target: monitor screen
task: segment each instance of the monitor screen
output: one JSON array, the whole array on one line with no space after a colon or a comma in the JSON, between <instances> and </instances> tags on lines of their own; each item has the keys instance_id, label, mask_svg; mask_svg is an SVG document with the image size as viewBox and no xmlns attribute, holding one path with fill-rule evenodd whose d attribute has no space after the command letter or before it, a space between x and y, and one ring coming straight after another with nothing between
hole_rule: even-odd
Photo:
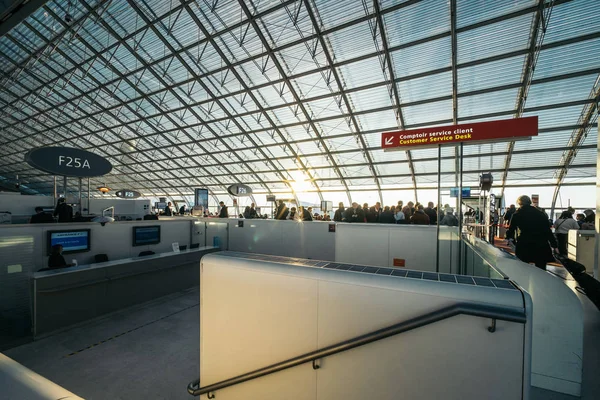
<instances>
[{"instance_id":1,"label":"monitor screen","mask_svg":"<svg viewBox=\"0 0 600 400\"><path fill-rule=\"evenodd\" d=\"M201 188L197 188L196 190L195 188L195 200L194 205L197 206L201 206L205 209L209 208L208 207L208 189Z\"/></svg>"},{"instance_id":2,"label":"monitor screen","mask_svg":"<svg viewBox=\"0 0 600 400\"><path fill-rule=\"evenodd\" d=\"M133 227L133 246L138 246L156 244L160 243L160 226L143 226Z\"/></svg>"},{"instance_id":3,"label":"monitor screen","mask_svg":"<svg viewBox=\"0 0 600 400\"><path fill-rule=\"evenodd\" d=\"M167 206L167 203L165 202L156 202L155 204L155 208L160 210L164 210Z\"/></svg>"},{"instance_id":4,"label":"monitor screen","mask_svg":"<svg viewBox=\"0 0 600 400\"><path fill-rule=\"evenodd\" d=\"M83 230L55 231L48 231L48 236L47 240L48 246L48 254L51 254L51 247L59 244L63 246L63 254L82 252L90 251L90 229L85 229Z\"/></svg>"}]
</instances>

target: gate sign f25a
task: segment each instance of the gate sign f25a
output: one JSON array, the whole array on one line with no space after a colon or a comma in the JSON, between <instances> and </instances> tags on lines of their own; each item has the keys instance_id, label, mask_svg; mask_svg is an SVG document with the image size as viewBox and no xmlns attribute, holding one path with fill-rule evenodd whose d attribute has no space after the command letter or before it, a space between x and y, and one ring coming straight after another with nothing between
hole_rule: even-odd
<instances>
[{"instance_id":1,"label":"gate sign f25a","mask_svg":"<svg viewBox=\"0 0 600 400\"><path fill-rule=\"evenodd\" d=\"M112 170L112 165L109 161L102 157L93 153L81 149L62 147L39 147L31 150L25 154L25 161L30 165L35 168L54 175L73 177L94 177L106 175Z\"/></svg>"},{"instance_id":2,"label":"gate sign f25a","mask_svg":"<svg viewBox=\"0 0 600 400\"><path fill-rule=\"evenodd\" d=\"M382 149L387 150L399 150L410 147L433 147L442 144L463 142L467 143L472 142L491 141L495 142L525 139L538 134L538 116L486 122L471 123L430 128L417 129L382 133Z\"/></svg>"}]
</instances>

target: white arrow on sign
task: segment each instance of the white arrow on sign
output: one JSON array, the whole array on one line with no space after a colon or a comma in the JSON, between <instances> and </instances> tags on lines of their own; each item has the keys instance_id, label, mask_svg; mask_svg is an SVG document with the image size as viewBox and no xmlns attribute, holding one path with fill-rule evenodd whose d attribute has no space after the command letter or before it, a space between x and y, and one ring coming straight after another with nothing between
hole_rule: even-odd
<instances>
[{"instance_id":1,"label":"white arrow on sign","mask_svg":"<svg viewBox=\"0 0 600 400\"><path fill-rule=\"evenodd\" d=\"M392 145L393 143L393 137L389 137L385 139L385 145Z\"/></svg>"}]
</instances>

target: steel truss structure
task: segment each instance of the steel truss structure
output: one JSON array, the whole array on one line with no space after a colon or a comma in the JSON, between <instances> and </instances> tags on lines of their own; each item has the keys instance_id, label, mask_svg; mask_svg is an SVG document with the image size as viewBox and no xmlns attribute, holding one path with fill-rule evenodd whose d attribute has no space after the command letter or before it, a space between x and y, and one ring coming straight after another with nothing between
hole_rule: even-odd
<instances>
[{"instance_id":1,"label":"steel truss structure","mask_svg":"<svg viewBox=\"0 0 600 400\"><path fill-rule=\"evenodd\" d=\"M215 200L227 197L226 188L233 183L246 183L254 189L253 200L264 205L269 194L315 204L336 194L341 202L361 201L367 191L373 200L384 202L386 191L402 191L419 201L421 190L437 189L437 148L384 153L380 146L380 134L385 131L534 115L539 115L540 135L531 140L504 144L464 145L464 185L477 185L480 172L494 172L501 188L544 185L555 188L554 204L561 185L595 185L597 107L600 66L600 11L595 0L527 0L504 2L421 0L52 0L0 37L0 183L19 181L25 193L53 194L52 178L26 165L22 155L32 147L59 145L85 149L107 157L115 167L110 175L94 180L114 188L130 188L151 196L190 197L195 187L207 187ZM458 151L453 147L443 155L440 172L447 188L455 185Z\"/></svg>"}]
</instances>

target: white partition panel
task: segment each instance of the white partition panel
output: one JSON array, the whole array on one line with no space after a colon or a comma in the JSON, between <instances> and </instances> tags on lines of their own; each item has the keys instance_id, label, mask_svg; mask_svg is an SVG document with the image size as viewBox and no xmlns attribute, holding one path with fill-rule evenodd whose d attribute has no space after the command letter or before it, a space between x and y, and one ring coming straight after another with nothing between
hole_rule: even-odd
<instances>
[{"instance_id":1,"label":"white partition panel","mask_svg":"<svg viewBox=\"0 0 600 400\"><path fill-rule=\"evenodd\" d=\"M98 223L65 223L10 225L0 226L0 238L8 239L22 237L28 237L33 238L33 254L34 272L47 266L47 232L52 231L86 229L91 229L91 248L89 252L85 252L63 255L68 263L73 259L77 260L78 264L89 264L94 262L94 254L107 254L110 261L137 256L141 251L150 250L159 253L172 251L172 243L177 242L181 245L189 245L191 236L191 229L194 219L188 218L175 218L170 220L148 221L124 221L108 223L103 226ZM161 242L155 245L133 246L133 227L155 225L161 226ZM4 257L3 252L9 249L0 247L0 258Z\"/></svg>"},{"instance_id":2,"label":"white partition panel","mask_svg":"<svg viewBox=\"0 0 600 400\"><path fill-rule=\"evenodd\" d=\"M352 224L342 223L337 225L336 242L336 261L358 263L375 266L390 267L394 266L423 271L436 271L436 258L437 226L429 226L399 225L387 224ZM457 229L452 227L440 227L440 257L439 272L451 273L457 271L458 242Z\"/></svg>"},{"instance_id":3,"label":"white partition panel","mask_svg":"<svg viewBox=\"0 0 600 400\"><path fill-rule=\"evenodd\" d=\"M247 220L229 220L230 243L229 250L274 255L282 255L296 257L327 260L334 260L335 254L335 238L338 232L329 232L329 226L336 224L319 221L307 222L249 219ZM238 225L242 222L243 226Z\"/></svg>"},{"instance_id":4,"label":"white partition panel","mask_svg":"<svg viewBox=\"0 0 600 400\"><path fill-rule=\"evenodd\" d=\"M486 279L465 284L437 281L438 275L418 273L422 280L388 275L396 269L370 268L369 273L344 270L351 267L361 272L364 268L353 265L232 252L208 254L201 260L200 321L200 385L205 386L368 333L458 303L493 305L524 313L531 305L529 296L506 282ZM489 332L490 319L471 316L457 316L319 360L320 368L316 370L308 363L217 391L216 398L223 400L245 399L399 399L528 399L530 336L529 325L498 320L496 332Z\"/></svg>"},{"instance_id":5,"label":"white partition panel","mask_svg":"<svg viewBox=\"0 0 600 400\"><path fill-rule=\"evenodd\" d=\"M582 360L584 356L592 356L583 354L583 338L584 316L581 301L590 301L573 290L576 282L569 283L554 275L523 262L478 239L471 237L470 241L489 263L518 284L531 295L534 307L533 322L532 382L533 386L577 396L581 394L582 371L583 365Z\"/></svg>"}]
</instances>

